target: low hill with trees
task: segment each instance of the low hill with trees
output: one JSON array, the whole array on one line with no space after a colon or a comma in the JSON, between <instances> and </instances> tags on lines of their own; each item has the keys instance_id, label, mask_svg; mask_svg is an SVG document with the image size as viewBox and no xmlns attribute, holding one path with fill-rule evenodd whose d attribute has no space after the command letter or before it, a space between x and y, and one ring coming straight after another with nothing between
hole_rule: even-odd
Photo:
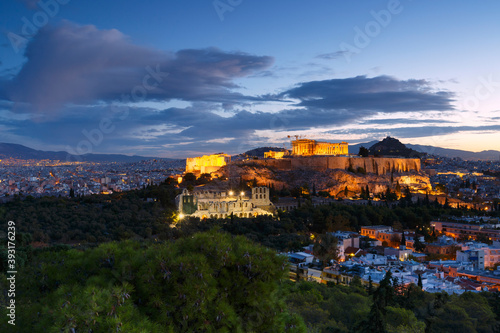
<instances>
[{"instance_id":1,"label":"low hill with trees","mask_svg":"<svg viewBox=\"0 0 500 333\"><path fill-rule=\"evenodd\" d=\"M388 136L384 139L376 143L369 148L369 153L373 155L384 156L398 156L410 158L419 158L424 156L427 154L418 152L410 148L408 148L397 139Z\"/></svg>"}]
</instances>

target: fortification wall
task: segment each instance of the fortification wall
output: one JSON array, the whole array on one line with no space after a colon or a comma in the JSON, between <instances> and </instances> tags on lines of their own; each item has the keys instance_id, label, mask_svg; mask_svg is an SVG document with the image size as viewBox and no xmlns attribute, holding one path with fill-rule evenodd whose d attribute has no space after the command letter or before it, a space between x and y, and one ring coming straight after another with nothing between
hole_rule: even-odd
<instances>
[{"instance_id":1,"label":"fortification wall","mask_svg":"<svg viewBox=\"0 0 500 333\"><path fill-rule=\"evenodd\" d=\"M387 174L394 172L398 173L411 171L420 172L421 168L420 159L398 158L361 157L328 156L297 156L297 157L281 159L270 159L232 162L239 165L251 165L252 163L281 170L304 169L311 169L321 171L339 169L344 170L348 170L350 165L356 172L358 168L363 168L366 172L380 175Z\"/></svg>"},{"instance_id":2,"label":"fortification wall","mask_svg":"<svg viewBox=\"0 0 500 333\"><path fill-rule=\"evenodd\" d=\"M281 170L291 170L292 168L292 163L290 158L285 158L281 159L270 159L242 161L235 161L230 164L239 165L249 165L255 164L261 166L273 168Z\"/></svg>"}]
</instances>

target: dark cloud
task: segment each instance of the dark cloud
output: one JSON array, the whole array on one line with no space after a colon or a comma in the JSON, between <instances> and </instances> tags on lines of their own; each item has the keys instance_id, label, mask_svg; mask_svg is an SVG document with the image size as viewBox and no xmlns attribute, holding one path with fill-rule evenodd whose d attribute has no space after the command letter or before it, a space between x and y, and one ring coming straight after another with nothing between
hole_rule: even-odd
<instances>
[{"instance_id":1,"label":"dark cloud","mask_svg":"<svg viewBox=\"0 0 500 333\"><path fill-rule=\"evenodd\" d=\"M243 144L247 147L251 147L256 138L256 130L264 130L281 131L306 129L314 127L345 124L353 120L353 115L321 110L312 110L308 112L298 109L281 111L277 113L238 111L229 116L221 116L212 112L209 105L202 103L195 106L186 108L171 108L161 111L143 108L129 108L126 117L121 117L124 113L111 111L111 107L74 107L65 109L58 118L45 120L13 120L9 122L9 134L34 138L49 145L59 145L63 143L74 148L83 140L89 140L87 133L99 128L100 119L108 118L113 122L114 130L110 133L105 133L101 143L92 146L93 151L110 152L116 147L128 145L129 153L139 147L160 147L166 144L172 150L181 152L189 148L193 151L213 151L212 149L235 152Z\"/></svg>"},{"instance_id":2,"label":"dark cloud","mask_svg":"<svg viewBox=\"0 0 500 333\"><path fill-rule=\"evenodd\" d=\"M240 111L229 117L224 117L208 112L204 112L194 108L179 109L175 108L171 108L142 119L143 122L148 122L152 124L163 123L168 123L183 127L189 127L178 134L187 137L194 138L197 140L207 140L228 137L235 137L243 140L250 137L258 130L271 130L277 132L281 131L307 129L314 127L325 127L336 125L346 124L350 122L354 119L355 115L345 113L341 111L328 111L315 109L306 111L302 109L283 110L277 113Z\"/></svg>"},{"instance_id":3,"label":"dark cloud","mask_svg":"<svg viewBox=\"0 0 500 333\"><path fill-rule=\"evenodd\" d=\"M107 101L121 99L123 94L135 94L138 100L144 98L161 100L180 99L188 101L205 101L222 102L253 99L231 91L237 87L233 79L251 75L269 67L273 61L272 57L251 55L244 53L229 53L213 48L198 50L190 49L169 53L132 44L123 34L116 30L99 30L92 25L80 26L65 22L62 26L42 28L28 45L25 54L27 61L17 76L4 87L11 101L29 103L38 110L47 111L56 109L67 103L92 103L98 100Z\"/></svg>"},{"instance_id":4,"label":"dark cloud","mask_svg":"<svg viewBox=\"0 0 500 333\"><path fill-rule=\"evenodd\" d=\"M91 144L92 152L123 153L131 153L154 156L168 155L180 157L222 151L229 153L241 152L255 147L269 145L264 141L268 138L258 137L257 130L267 130L277 133L284 131L306 130L316 127L321 132L343 136L362 134L376 139L388 135L400 138L415 138L450 134L460 132L483 132L500 130L500 125L476 126L403 126L395 128L357 128L353 126L336 130L329 129L356 123L358 119L355 113L342 111L314 109L308 110L299 109L285 110L275 113L238 111L229 116L221 116L212 112L209 104L200 103L194 106L185 108L171 108L161 111L144 108L129 108L126 117L122 117L123 113L114 111L109 107L73 107L64 110L60 117L44 121L30 119L2 121L8 128L4 134L19 138L24 137L27 142L35 140L45 143L48 150L55 146L65 150L68 146L75 151L81 141L89 141L88 133L95 133L102 118L110 118L114 129L108 133L104 133L102 139L94 136L94 140L99 139L97 144ZM389 119L386 125L401 124L400 119ZM385 125L384 121L373 120L367 123ZM418 120L413 119L406 123L419 124Z\"/></svg>"},{"instance_id":5,"label":"dark cloud","mask_svg":"<svg viewBox=\"0 0 500 333\"><path fill-rule=\"evenodd\" d=\"M313 128L328 130L329 128L363 122L364 117L376 115L381 110L386 112L394 102L383 99L388 91L395 94L412 92L424 100L421 104L430 105L426 100L445 93L433 93L426 81L401 81L384 77L379 80L359 77L307 83L304 83L277 96L267 96L263 99L286 98L290 97L309 102L311 98L319 98L323 96L346 94L353 96L369 93L377 102L376 107L361 107L355 98L350 102L344 99L340 108L335 103L328 107L319 107L306 105L295 109L285 109L275 113L240 110L242 104L222 103L228 111L224 116L215 111L220 111L221 103L209 102L195 102L191 107L156 110L141 108L131 108L126 119L121 119L107 107L75 107L65 108L58 118L44 121L34 121L30 119L9 124L11 133L19 136L26 135L54 145L63 142L75 148L81 140L88 140L83 132L98 128L99 120L105 117L112 119L116 128L112 133L106 134L102 143L93 147L94 151L112 152L117 147L140 147L138 153L145 150L157 155L163 148L187 155L202 151L208 152L213 151L237 152L254 147L261 139L256 134L258 130L267 130L276 132L306 130ZM388 134L405 137L421 132L422 136L442 128L425 127L419 128L406 127L386 130L374 129L356 129L337 132L343 135L372 133L373 135ZM379 125L432 123L432 119L421 120L415 119L397 119L368 120L363 123ZM398 110L413 110L416 100L411 100L405 102L400 99ZM460 131L456 126L442 129L446 131ZM374 86L375 82L387 82L384 87ZM356 87L352 82L357 82L360 87ZM446 99L440 103L446 105Z\"/></svg>"},{"instance_id":6,"label":"dark cloud","mask_svg":"<svg viewBox=\"0 0 500 333\"><path fill-rule=\"evenodd\" d=\"M453 95L445 91L435 91L431 89L430 83L424 80L400 80L387 76L378 76L370 79L365 76L358 76L352 78L336 79L301 83L296 87L282 93L278 97L299 99L300 101L297 105L309 108L330 109L342 109L363 114L374 112L388 112L438 111L453 110L451 105Z\"/></svg>"},{"instance_id":7,"label":"dark cloud","mask_svg":"<svg viewBox=\"0 0 500 333\"><path fill-rule=\"evenodd\" d=\"M365 76L300 83L295 87L274 95L246 96L235 92L235 78L272 75L272 58L241 53L227 53L214 48L199 50L182 50L170 53L134 45L118 30L99 30L93 26L82 26L66 23L60 26L42 29L29 44L26 50L27 62L13 79L4 79L0 84L0 100L8 100L5 109L18 114L31 113L29 118L12 119L5 130L6 135L18 138L22 137L55 146L67 145L74 148L89 137L83 134L99 128L100 119L107 118L113 120L114 130L105 134L99 143L92 146L93 152L117 152L158 155L167 150L187 155L203 152L225 151L232 153L258 146L263 139L256 136L258 130L281 131L307 130L314 128L325 130L339 126L362 122L364 118L381 113L402 112L443 111L453 110L451 92L436 91L427 80L400 80L386 76L370 78ZM190 102L190 107L159 110L143 108L130 108L127 117L121 118L111 110L109 101L122 100L122 96L145 89L144 81L148 86L146 100L182 100ZM272 101L296 104L277 112L248 112L262 103ZM429 124L432 120L385 119L381 120L367 120L364 124ZM423 133L430 127L414 128L406 127L386 131L394 136L409 137L408 133ZM382 130L368 129L359 133L378 133ZM162 73L155 82L153 71ZM46 111L60 109L57 115ZM344 134L357 133L355 129Z\"/></svg>"}]
</instances>

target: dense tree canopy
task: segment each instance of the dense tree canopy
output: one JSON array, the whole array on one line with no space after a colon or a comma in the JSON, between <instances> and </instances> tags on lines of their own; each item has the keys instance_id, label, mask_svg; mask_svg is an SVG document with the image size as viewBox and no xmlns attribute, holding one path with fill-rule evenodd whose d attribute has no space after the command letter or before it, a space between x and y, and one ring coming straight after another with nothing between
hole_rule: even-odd
<instances>
[{"instance_id":1,"label":"dense tree canopy","mask_svg":"<svg viewBox=\"0 0 500 333\"><path fill-rule=\"evenodd\" d=\"M433 294L422 291L413 284L399 294L394 287L394 281L389 274L371 296L361 288L352 285L348 287L340 285L325 285L312 282L301 281L296 283L290 282L281 285L285 292L288 308L301 316L310 332L335 332L344 333L353 332L422 333L427 332L444 333L471 332L494 333L500 331L500 312L497 311L500 305L500 295L492 293L473 293L467 292L461 295Z\"/></svg>"},{"instance_id":2,"label":"dense tree canopy","mask_svg":"<svg viewBox=\"0 0 500 333\"><path fill-rule=\"evenodd\" d=\"M201 233L173 242L147 245L131 241L107 243L93 249L84 250L43 251L36 256L32 266L26 267L23 274L18 276L17 315L16 326L25 332L57 332L74 330L78 332L193 332L304 332L303 325L299 316L289 314L279 292L279 283L287 274L287 259L266 248L257 245L241 236L236 237L214 230L207 233ZM5 307L2 307L2 317L5 317Z\"/></svg>"}]
</instances>

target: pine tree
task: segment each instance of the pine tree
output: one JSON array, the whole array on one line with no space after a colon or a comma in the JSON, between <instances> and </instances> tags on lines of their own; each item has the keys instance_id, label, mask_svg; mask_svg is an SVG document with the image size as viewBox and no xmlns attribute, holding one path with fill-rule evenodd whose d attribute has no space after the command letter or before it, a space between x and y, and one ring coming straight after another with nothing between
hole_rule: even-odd
<instances>
[{"instance_id":1,"label":"pine tree","mask_svg":"<svg viewBox=\"0 0 500 333\"><path fill-rule=\"evenodd\" d=\"M373 294L374 290L373 285L373 281L371 277L371 275L369 275L368 282L368 294L371 295Z\"/></svg>"},{"instance_id":2,"label":"pine tree","mask_svg":"<svg viewBox=\"0 0 500 333\"><path fill-rule=\"evenodd\" d=\"M414 246L415 251L420 252L421 252L425 249L425 245L421 243L420 239L418 234L415 233L414 243L413 248Z\"/></svg>"},{"instance_id":3,"label":"pine tree","mask_svg":"<svg viewBox=\"0 0 500 333\"><path fill-rule=\"evenodd\" d=\"M252 181L252 187L257 187L258 185L256 178L254 177Z\"/></svg>"},{"instance_id":4,"label":"pine tree","mask_svg":"<svg viewBox=\"0 0 500 333\"><path fill-rule=\"evenodd\" d=\"M395 190L398 195L402 194L401 193L401 187L399 183L399 180L396 181L396 186Z\"/></svg>"},{"instance_id":5,"label":"pine tree","mask_svg":"<svg viewBox=\"0 0 500 333\"><path fill-rule=\"evenodd\" d=\"M406 185L405 192L405 198L407 202L408 200L408 203L411 203L412 201L412 196L411 192L408 185L407 187Z\"/></svg>"},{"instance_id":6,"label":"pine tree","mask_svg":"<svg viewBox=\"0 0 500 333\"><path fill-rule=\"evenodd\" d=\"M364 331L362 332L379 333L386 333L383 317L381 310L376 303L374 303L371 308L368 319L367 324Z\"/></svg>"},{"instance_id":7,"label":"pine tree","mask_svg":"<svg viewBox=\"0 0 500 333\"><path fill-rule=\"evenodd\" d=\"M423 289L423 285L421 277L421 274L418 274L418 282L417 284L420 289Z\"/></svg>"},{"instance_id":8,"label":"pine tree","mask_svg":"<svg viewBox=\"0 0 500 333\"><path fill-rule=\"evenodd\" d=\"M426 194L424 201L424 205L428 206L430 204L429 195L427 191Z\"/></svg>"}]
</instances>

